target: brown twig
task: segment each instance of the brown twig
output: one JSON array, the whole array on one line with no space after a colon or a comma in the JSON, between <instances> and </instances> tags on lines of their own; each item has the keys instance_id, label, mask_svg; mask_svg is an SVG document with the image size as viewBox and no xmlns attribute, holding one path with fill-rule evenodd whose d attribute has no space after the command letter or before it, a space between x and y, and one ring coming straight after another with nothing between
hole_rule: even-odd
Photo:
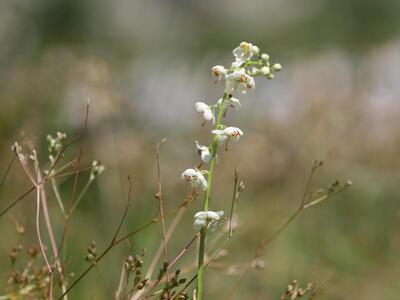
<instances>
[{"instance_id":1,"label":"brown twig","mask_svg":"<svg viewBox=\"0 0 400 300\"><path fill-rule=\"evenodd\" d=\"M79 139L80 135L79 135L75 137L72 140L64 146L55 160L55 162L50 169L48 175L44 176L43 178L43 182L40 182L40 184L46 182L51 176L52 171L53 171L62 155L73 143ZM0 218L2 217L17 204L21 201L28 195L36 189L36 185L32 185L30 188L15 200L8 205L0 214ZM15 160L16 156L14 156Z\"/></svg>"},{"instance_id":2,"label":"brown twig","mask_svg":"<svg viewBox=\"0 0 400 300\"><path fill-rule=\"evenodd\" d=\"M158 191L156 195L156 197L159 201L159 209L161 217L161 223L163 240L163 244L164 260L168 263L167 241L166 238L165 221L163 215L164 215L163 200L162 190L161 177L160 164L159 155L159 151L160 143L165 141L165 139L164 139L159 143L157 144L156 148L156 152L157 174L157 179ZM169 279L168 272L166 272L166 286L168 286ZM169 292L167 289L167 299L169 299Z\"/></svg>"},{"instance_id":3,"label":"brown twig","mask_svg":"<svg viewBox=\"0 0 400 300\"><path fill-rule=\"evenodd\" d=\"M52 284L53 272L48 259L42 239L40 231L40 206L41 202L40 197L41 197L40 190L41 189L37 188L36 207L36 231L40 249L46 265L50 277L49 294L49 299L51 300L52 298Z\"/></svg>"},{"instance_id":4,"label":"brown twig","mask_svg":"<svg viewBox=\"0 0 400 300\"><path fill-rule=\"evenodd\" d=\"M82 129L82 131L80 135L80 142L79 151L76 160L75 170L75 174L71 197L70 199L70 203L68 211L66 214L65 218L65 222L63 231L59 247L58 248L58 255L56 256L60 256L63 247L65 242L67 232L70 224L72 208L74 207L75 198L77 187L77 183L80 172L80 166L81 158L83 154L83 143L85 135L87 128L89 112L89 102L88 102L86 107L86 111L84 121L84 125Z\"/></svg>"},{"instance_id":5,"label":"brown twig","mask_svg":"<svg viewBox=\"0 0 400 300\"><path fill-rule=\"evenodd\" d=\"M36 189L36 186L34 185L31 187L15 200L8 205L0 214L0 218L4 216L8 211L22 200L32 192Z\"/></svg>"},{"instance_id":6,"label":"brown twig","mask_svg":"<svg viewBox=\"0 0 400 300\"><path fill-rule=\"evenodd\" d=\"M239 168L235 167L234 180L234 184L233 195L232 199L230 216L229 223L229 234L228 232L229 237L232 237L232 230L233 232L232 224L232 220L234 212L235 206L237 202L239 195L239 193L237 189L238 177L238 169Z\"/></svg>"},{"instance_id":7,"label":"brown twig","mask_svg":"<svg viewBox=\"0 0 400 300\"><path fill-rule=\"evenodd\" d=\"M199 238L200 234L201 233L197 233L192 239L181 251L171 262L168 266L168 269L172 267L187 251L194 242Z\"/></svg>"},{"instance_id":8,"label":"brown twig","mask_svg":"<svg viewBox=\"0 0 400 300\"><path fill-rule=\"evenodd\" d=\"M116 230L112 239L112 243L116 243L115 242L125 220L130 206L132 191L133 186L131 176L128 176L128 196L123 214L120 222Z\"/></svg>"},{"instance_id":9,"label":"brown twig","mask_svg":"<svg viewBox=\"0 0 400 300\"><path fill-rule=\"evenodd\" d=\"M0 188L3 185L9 173L14 162L16 158L16 156L13 156L9 163L7 168L3 176L1 181L0 182Z\"/></svg>"}]
</instances>

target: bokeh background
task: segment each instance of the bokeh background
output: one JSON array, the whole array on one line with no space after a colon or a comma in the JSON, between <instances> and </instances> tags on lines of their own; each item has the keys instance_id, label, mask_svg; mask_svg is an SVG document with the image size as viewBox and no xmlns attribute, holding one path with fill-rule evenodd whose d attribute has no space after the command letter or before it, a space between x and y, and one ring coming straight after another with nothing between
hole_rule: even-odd
<instances>
[{"instance_id":1,"label":"bokeh background","mask_svg":"<svg viewBox=\"0 0 400 300\"><path fill-rule=\"evenodd\" d=\"M217 167L213 195L213 207L229 211L235 165L247 187L238 206L239 226L224 258L207 272L207 299L219 299L229 291L239 274L237 269L227 267L250 260L259 240L271 234L296 210L313 158L326 161L313 184L313 188L327 187L334 179L353 181L353 187L337 197L303 214L264 251L265 268L251 272L236 293L234 299L277 299L292 279L324 285L320 299L399 299L400 261L399 153L400 87L400 2L396 0L264 0L232 1L80 0L2 0L0 4L0 161L2 173L12 157L10 146L14 141L35 146L43 162L47 160L46 134L61 131L73 138L82 127L87 98L91 101L83 161L100 160L107 169L89 190L72 220L67 251L68 270L79 274L87 264L83 259L90 241L95 240L99 249L104 248L118 223L127 194L126 176L131 175L134 181L134 200L123 232L139 227L157 213L156 182L155 146L163 137L168 138L161 148L162 180L167 209L175 207L186 195L189 187L180 181L181 171L198 163L198 157L194 150L194 139L207 144L210 127L200 127L201 120L192 107L195 101L215 102L221 95L221 86L213 84L209 69L216 64L231 64L231 50L243 40L255 43L285 68L272 81L258 80L256 89L240 97L244 108L229 115L229 122L243 129L245 134L241 141L232 145ZM18 243L37 243L34 228L34 195L30 195L0 220L0 288L5 291L7 274L12 268L7 254ZM116 288L123 259L129 253L136 253L146 246L149 260L160 242L160 228L157 224L115 249L100 265L110 283ZM112 294L93 271L71 293L71 299L110 299ZM14 165L5 184L0 189L0 205L3 209L30 185L19 166ZM191 204L170 245L170 253L176 253L193 236L192 217L202 204L198 200ZM49 187L50 206L57 233L61 235L63 220ZM69 178L59 181L63 197L69 201L73 179ZM26 233L22 240L16 233L14 220L26 225ZM193 250L182 263L187 265L195 260L197 254ZM73 157L79 151L77 145L71 148L67 157ZM80 188L84 186L88 173L80 177Z\"/></svg>"}]
</instances>

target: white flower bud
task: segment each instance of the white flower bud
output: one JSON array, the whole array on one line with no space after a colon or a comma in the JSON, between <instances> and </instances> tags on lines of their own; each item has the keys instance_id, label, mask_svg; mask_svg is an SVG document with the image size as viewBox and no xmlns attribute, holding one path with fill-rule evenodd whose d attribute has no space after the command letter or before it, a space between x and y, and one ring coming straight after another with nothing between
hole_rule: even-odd
<instances>
[{"instance_id":1,"label":"white flower bud","mask_svg":"<svg viewBox=\"0 0 400 300\"><path fill-rule=\"evenodd\" d=\"M279 72L282 68L281 64L277 63L272 66L273 70Z\"/></svg>"},{"instance_id":2,"label":"white flower bud","mask_svg":"<svg viewBox=\"0 0 400 300\"><path fill-rule=\"evenodd\" d=\"M261 71L264 76L266 76L271 73L271 71L269 67L267 66L263 66L261 69Z\"/></svg>"},{"instance_id":3,"label":"white flower bud","mask_svg":"<svg viewBox=\"0 0 400 300\"><path fill-rule=\"evenodd\" d=\"M253 44L252 50L254 55L259 55L260 51L259 47L258 47L254 45Z\"/></svg>"},{"instance_id":4,"label":"white flower bud","mask_svg":"<svg viewBox=\"0 0 400 300\"><path fill-rule=\"evenodd\" d=\"M265 62L269 61L270 58L268 54L264 53L261 54L261 59L265 61Z\"/></svg>"},{"instance_id":5,"label":"white flower bud","mask_svg":"<svg viewBox=\"0 0 400 300\"><path fill-rule=\"evenodd\" d=\"M92 163L92 169L90 175L90 180L92 180L96 179L96 177L102 174L105 170L105 166L100 164L98 161L94 160Z\"/></svg>"}]
</instances>

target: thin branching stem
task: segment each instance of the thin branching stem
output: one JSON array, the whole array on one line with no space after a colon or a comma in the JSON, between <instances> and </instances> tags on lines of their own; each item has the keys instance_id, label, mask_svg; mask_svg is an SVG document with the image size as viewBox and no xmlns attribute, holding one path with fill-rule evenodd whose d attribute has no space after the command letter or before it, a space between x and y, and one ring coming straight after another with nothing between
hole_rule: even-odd
<instances>
[{"instance_id":1,"label":"thin branching stem","mask_svg":"<svg viewBox=\"0 0 400 300\"><path fill-rule=\"evenodd\" d=\"M179 259L183 257L183 256L189 249L194 242L199 238L200 234L201 233L197 233L189 242L176 256L168 265L167 267L167 271L165 272L165 276L167 276L167 274L172 266L179 261ZM148 293L143 299L147 299L157 294L159 292L156 292L152 293L152 292L162 280L164 278L162 277L153 282L150 289ZM140 298L135 298L138 299Z\"/></svg>"},{"instance_id":2,"label":"thin branching stem","mask_svg":"<svg viewBox=\"0 0 400 300\"><path fill-rule=\"evenodd\" d=\"M40 184L38 187L40 190L41 195L42 207L44 218L48 234L55 261L56 269L60 277L61 283L62 292L66 291L65 279L64 277L62 264L58 255L57 248L57 244L56 242L52 224L50 218L50 216L47 203L47 199L45 189L43 184ZM41 182L43 181L38 161L36 161L37 174L37 181ZM69 300L66 295L63 300Z\"/></svg>"},{"instance_id":3,"label":"thin branching stem","mask_svg":"<svg viewBox=\"0 0 400 300\"><path fill-rule=\"evenodd\" d=\"M177 226L181 220L187 208L187 206L182 206L178 211L175 216L172 222L167 231L166 236L167 243L170 239ZM154 255L152 259L149 267L146 274L145 278L151 279L149 278L151 278L159 260L163 252L163 243L161 243L157 251ZM135 300L140 299L141 295L145 292L145 289L142 289L139 291L131 297L131 300ZM193 191L192 195L187 197L187 200L189 197L193 198L197 195Z\"/></svg>"},{"instance_id":4,"label":"thin branching stem","mask_svg":"<svg viewBox=\"0 0 400 300\"><path fill-rule=\"evenodd\" d=\"M103 282L106 287L107 285L107 288L112 295L113 293L113 289L110 283L105 277L105 276L99 267L95 262L94 264L95 268L100 277Z\"/></svg>"},{"instance_id":5,"label":"thin branching stem","mask_svg":"<svg viewBox=\"0 0 400 300\"><path fill-rule=\"evenodd\" d=\"M8 205L0 214L0 218L4 216L8 211L22 200L37 188L35 187L37 186L33 185L31 187L15 200Z\"/></svg>"},{"instance_id":6,"label":"thin branching stem","mask_svg":"<svg viewBox=\"0 0 400 300\"><path fill-rule=\"evenodd\" d=\"M93 178L89 178L87 182L83 188L74 202L70 210L69 214L70 216L79 204L83 198L90 186L93 182L94 180Z\"/></svg>"},{"instance_id":7,"label":"thin branching stem","mask_svg":"<svg viewBox=\"0 0 400 300\"><path fill-rule=\"evenodd\" d=\"M70 224L72 210L74 206L75 198L77 187L78 178L80 173L80 165L84 147L84 139L87 128L88 123L89 111L89 101L86 107L86 111L84 120L84 124L80 136L80 144L78 154L76 159L75 168L75 173L74 180L70 202L69 209L66 214L64 227L60 243L58 249L58 257L62 251L64 244L65 244L67 232Z\"/></svg>"},{"instance_id":8,"label":"thin branching stem","mask_svg":"<svg viewBox=\"0 0 400 300\"><path fill-rule=\"evenodd\" d=\"M65 145L56 158L47 175L43 177L43 181L38 184L44 183L43 184L50 178L53 177L52 171L54 170L63 153L74 143L79 139L80 135L78 135ZM17 204L21 201L32 192L36 189L36 185L34 183L31 187L15 200L12 202L4 209L0 213L0 218L2 217L8 212ZM14 156L15 158L18 156Z\"/></svg>"},{"instance_id":9,"label":"thin branching stem","mask_svg":"<svg viewBox=\"0 0 400 300\"><path fill-rule=\"evenodd\" d=\"M0 188L3 185L9 173L14 162L16 158L16 157L17 156L13 155L12 159L11 159L5 172L4 173L4 174L0 182Z\"/></svg>"},{"instance_id":10,"label":"thin branching stem","mask_svg":"<svg viewBox=\"0 0 400 300\"><path fill-rule=\"evenodd\" d=\"M157 200L158 198L159 204L159 209L161 217L162 241L163 245L164 260L168 263L168 254L167 247L166 232L165 227L164 212L163 197L162 190L161 175L160 164L159 153L160 143L157 144L156 149L156 153L157 175L157 181L158 191L156 195ZM166 272L166 286L168 286L169 279L168 272ZM169 292L167 288L167 299L169 299ZM164 139L162 142L165 141Z\"/></svg>"},{"instance_id":11,"label":"thin branching stem","mask_svg":"<svg viewBox=\"0 0 400 300\"><path fill-rule=\"evenodd\" d=\"M40 249L46 265L46 267L50 277L49 294L49 299L51 300L53 299L52 292L53 288L52 285L53 279L52 281L53 275L52 268L51 268L45 249L42 239L40 231L40 214L41 198L40 200L41 195L39 187L37 187L36 211L36 231Z\"/></svg>"},{"instance_id":12,"label":"thin branching stem","mask_svg":"<svg viewBox=\"0 0 400 300\"><path fill-rule=\"evenodd\" d=\"M126 234L120 238L118 238L119 233L122 226L122 222L120 222L116 231L112 239L109 244L103 252L96 258L95 263L99 263L109 252L112 249L117 245L121 243L129 238L142 231L161 220L161 216L160 216L153 219L147 223L140 227ZM58 299L59 300L63 299L63 296L67 294L91 271L94 266L92 263L91 265L87 267ZM187 205L187 199L183 203L176 208L171 210L163 215L162 217L165 217L175 213L183 206ZM125 208L124 212L123 217L121 221L125 219L127 211Z\"/></svg>"},{"instance_id":13,"label":"thin branching stem","mask_svg":"<svg viewBox=\"0 0 400 300\"><path fill-rule=\"evenodd\" d=\"M324 195L308 203L307 202L309 199L309 190L316 170L323 164L317 165L314 163L309 176L306 184L305 191L301 199L299 208L267 239L262 240L258 245L252 259L241 275L238 280L230 291L224 299L226 300L230 299L235 293L247 275L251 270L255 261L262 255L263 250L277 238L282 232L286 230L293 221L306 209L321 203L326 200L333 197L347 189L350 185L346 183L343 187L335 192Z\"/></svg>"},{"instance_id":14,"label":"thin branching stem","mask_svg":"<svg viewBox=\"0 0 400 300\"><path fill-rule=\"evenodd\" d=\"M60 194L58 186L55 178L52 178L50 179L53 190L54 193L58 204L61 211L64 217L65 217L65 210L62 199L61 194Z\"/></svg>"},{"instance_id":15,"label":"thin branching stem","mask_svg":"<svg viewBox=\"0 0 400 300\"><path fill-rule=\"evenodd\" d=\"M228 232L229 237L232 237L233 232L232 221L236 204L239 196L239 191L237 190L238 176L239 176L237 167L235 167L234 180L234 184L233 195L232 199L230 216L229 221L229 234Z\"/></svg>"}]
</instances>

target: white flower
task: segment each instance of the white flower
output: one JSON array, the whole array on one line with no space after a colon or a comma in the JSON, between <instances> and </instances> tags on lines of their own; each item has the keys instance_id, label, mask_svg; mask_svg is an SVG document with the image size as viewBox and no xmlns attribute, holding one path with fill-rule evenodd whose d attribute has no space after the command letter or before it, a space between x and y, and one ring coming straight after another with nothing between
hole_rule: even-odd
<instances>
[{"instance_id":1,"label":"white flower","mask_svg":"<svg viewBox=\"0 0 400 300\"><path fill-rule=\"evenodd\" d=\"M212 130L211 134L215 134L218 136L218 140L219 144L223 144L226 140L232 138L236 141L238 141L243 134L243 131L240 129L236 127L226 127L225 129L221 130Z\"/></svg>"},{"instance_id":2,"label":"white flower","mask_svg":"<svg viewBox=\"0 0 400 300\"><path fill-rule=\"evenodd\" d=\"M246 42L241 42L239 46L233 50L233 55L235 56L235 60L232 64L233 67L239 67L244 63L250 59L251 59L253 55L258 54L259 54L259 49L258 47Z\"/></svg>"},{"instance_id":3,"label":"white flower","mask_svg":"<svg viewBox=\"0 0 400 300\"><path fill-rule=\"evenodd\" d=\"M210 162L211 158L212 158L212 154L209 148L209 147L202 145L199 144L198 141L195 141L197 150L201 157L202 162L206 163Z\"/></svg>"},{"instance_id":4,"label":"white flower","mask_svg":"<svg viewBox=\"0 0 400 300\"><path fill-rule=\"evenodd\" d=\"M225 78L227 71L225 67L220 65L216 65L211 69L212 75L216 77L217 78L215 82L216 83L222 80L222 78Z\"/></svg>"},{"instance_id":5,"label":"white flower","mask_svg":"<svg viewBox=\"0 0 400 300\"><path fill-rule=\"evenodd\" d=\"M182 173L181 178L187 182L190 182L193 187L199 186L204 190L208 189L207 188L207 181L201 172L197 170L193 169L187 169Z\"/></svg>"},{"instance_id":6,"label":"white flower","mask_svg":"<svg viewBox=\"0 0 400 300\"><path fill-rule=\"evenodd\" d=\"M215 212L213 211L200 211L194 215L194 229L198 231L200 231L203 227L207 226L207 228L215 228L215 227L220 219L224 216L224 212L222 211Z\"/></svg>"},{"instance_id":7,"label":"white flower","mask_svg":"<svg viewBox=\"0 0 400 300\"><path fill-rule=\"evenodd\" d=\"M254 89L255 87L255 82L254 78L247 74L244 69L240 69L233 72L226 77L226 92L230 93L231 92L236 89L244 94L244 92L245 94L247 89Z\"/></svg>"},{"instance_id":8,"label":"white flower","mask_svg":"<svg viewBox=\"0 0 400 300\"><path fill-rule=\"evenodd\" d=\"M212 121L214 124L215 122L215 117L213 111L210 106L205 103L201 102L197 102L196 101L195 106L196 111L203 114L203 118L207 121Z\"/></svg>"},{"instance_id":9,"label":"white flower","mask_svg":"<svg viewBox=\"0 0 400 300\"><path fill-rule=\"evenodd\" d=\"M237 110L241 107L241 103L240 103L239 99L232 97L230 98L225 100L226 106L231 106L235 108ZM220 98L217 102L218 105L221 105L224 100L222 99L224 98Z\"/></svg>"}]
</instances>

